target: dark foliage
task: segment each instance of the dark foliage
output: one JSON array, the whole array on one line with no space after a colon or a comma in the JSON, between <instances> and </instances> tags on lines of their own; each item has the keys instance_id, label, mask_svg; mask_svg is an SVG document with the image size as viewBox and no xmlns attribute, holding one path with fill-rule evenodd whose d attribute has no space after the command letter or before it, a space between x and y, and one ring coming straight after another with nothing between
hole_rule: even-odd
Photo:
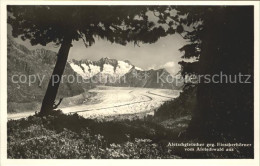
<instances>
[{"instance_id":1,"label":"dark foliage","mask_svg":"<svg viewBox=\"0 0 260 166\"><path fill-rule=\"evenodd\" d=\"M249 83L242 83L238 81L235 83L205 83L203 78L197 86L197 103L196 107L193 111L193 117L188 131L191 137L210 140L216 139L220 139L224 137L229 140L241 140L253 143L254 129L253 124L254 114L253 101L253 78L254 42L253 27L254 23L253 6L207 6L203 7L199 6L195 7L180 6L176 9L182 14L187 13L186 19L181 20L184 25L191 25L195 28L191 31L185 33L184 37L192 42L179 50L186 52L183 58L198 57L199 61L194 63L181 62L182 68L182 74L191 74L208 75L212 76L216 75L220 75L221 72L228 75L236 76L240 73L244 75L250 75Z\"/></svg>"}]
</instances>

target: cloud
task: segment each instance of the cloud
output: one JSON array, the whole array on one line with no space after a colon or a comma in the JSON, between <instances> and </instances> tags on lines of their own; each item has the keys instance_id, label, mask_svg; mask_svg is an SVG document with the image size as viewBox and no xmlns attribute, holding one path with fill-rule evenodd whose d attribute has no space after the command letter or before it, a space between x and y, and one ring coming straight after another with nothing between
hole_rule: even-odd
<instances>
[{"instance_id":1,"label":"cloud","mask_svg":"<svg viewBox=\"0 0 260 166\"><path fill-rule=\"evenodd\" d=\"M175 73L176 75L176 69L177 71L176 65L174 61L170 61L161 66L161 68L165 68L168 72L174 75Z\"/></svg>"},{"instance_id":2,"label":"cloud","mask_svg":"<svg viewBox=\"0 0 260 166\"><path fill-rule=\"evenodd\" d=\"M175 65L177 64L173 61L169 61L162 65L156 65L154 64L147 68L148 70L153 69L155 70L164 68L170 73L174 75L175 74L180 70L178 65Z\"/></svg>"},{"instance_id":3,"label":"cloud","mask_svg":"<svg viewBox=\"0 0 260 166\"><path fill-rule=\"evenodd\" d=\"M172 61L170 62L165 63L162 67L167 68L173 68L175 65L176 64Z\"/></svg>"}]
</instances>

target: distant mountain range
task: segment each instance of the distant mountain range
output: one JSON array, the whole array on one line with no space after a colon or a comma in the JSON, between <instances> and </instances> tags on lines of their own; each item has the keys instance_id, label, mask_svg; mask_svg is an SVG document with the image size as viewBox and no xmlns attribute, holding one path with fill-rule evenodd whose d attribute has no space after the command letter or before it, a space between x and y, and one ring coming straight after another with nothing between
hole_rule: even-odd
<instances>
[{"instance_id":1,"label":"distant mountain range","mask_svg":"<svg viewBox=\"0 0 260 166\"><path fill-rule=\"evenodd\" d=\"M73 59L69 61L71 68L78 74L84 78L89 80L94 83L112 86L126 86L133 87L154 88L175 89L179 89L182 87L176 84L177 80L172 76L170 74L166 69L150 70L144 70L138 67L134 66L129 60L121 61L115 59L105 58L101 58L101 59L97 61L93 61L85 59L86 60L75 60Z\"/></svg>"},{"instance_id":2,"label":"distant mountain range","mask_svg":"<svg viewBox=\"0 0 260 166\"><path fill-rule=\"evenodd\" d=\"M120 61L115 59L111 59L106 57L101 59L97 61L91 61L86 59L84 60L80 60L78 61L73 59L69 61L69 63L72 69L84 78L87 79L88 79L96 75L97 74L102 74L106 75L107 74L113 76L122 76L128 72L131 70L129 69L135 68L139 70L143 70L140 68L136 67L133 65L128 61Z\"/></svg>"}]
</instances>

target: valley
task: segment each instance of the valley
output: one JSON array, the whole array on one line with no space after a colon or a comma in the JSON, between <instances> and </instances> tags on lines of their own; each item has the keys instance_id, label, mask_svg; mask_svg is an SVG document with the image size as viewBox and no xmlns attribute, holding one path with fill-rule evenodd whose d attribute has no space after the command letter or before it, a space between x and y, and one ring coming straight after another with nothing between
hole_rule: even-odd
<instances>
[{"instance_id":1,"label":"valley","mask_svg":"<svg viewBox=\"0 0 260 166\"><path fill-rule=\"evenodd\" d=\"M97 87L88 91L91 94L96 94L93 96L86 95L80 95L73 97L65 98L63 102L68 103L72 102L77 103L77 100L81 100L82 104L72 104L72 107L68 104L63 104L57 109L61 109L65 114L76 113L86 118L97 119L101 119L107 117L115 116L120 115L127 115L143 113L148 114L153 114L153 111L157 108L164 102L175 98L179 96L180 91L178 90L161 89L147 88L119 87L97 86ZM18 119L23 118L32 115L36 112L23 112L11 114L8 114L8 119ZM85 96L84 101L81 99Z\"/></svg>"}]
</instances>

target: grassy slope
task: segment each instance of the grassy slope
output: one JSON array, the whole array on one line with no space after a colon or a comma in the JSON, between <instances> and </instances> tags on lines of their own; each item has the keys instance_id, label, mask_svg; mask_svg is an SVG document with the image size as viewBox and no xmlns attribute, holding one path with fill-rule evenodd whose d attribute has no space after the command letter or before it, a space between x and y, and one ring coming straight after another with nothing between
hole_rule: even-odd
<instances>
[{"instance_id":1,"label":"grassy slope","mask_svg":"<svg viewBox=\"0 0 260 166\"><path fill-rule=\"evenodd\" d=\"M172 124L172 128L165 128L162 124L157 122L152 119L140 120L127 120L103 122L94 120L86 119L76 114L71 115L57 114L42 118L35 116L31 116L25 119L15 120L8 121L8 158L61 158L66 159L70 158L74 159L83 158L138 158L136 159L145 158L147 159L166 158L241 158L251 156L245 152L241 153L239 152L229 153L208 153L202 152L198 153L190 152L185 152L183 148L171 147L167 146L169 142L198 142L198 140L188 140L181 136L179 131L186 129L179 125L178 120Z\"/></svg>"},{"instance_id":2,"label":"grassy slope","mask_svg":"<svg viewBox=\"0 0 260 166\"><path fill-rule=\"evenodd\" d=\"M86 119L75 114L73 115L67 115L59 114L41 118L36 116L32 116L26 119L8 122L8 157L11 158L179 158L175 155L174 151L166 147L167 142L171 137L175 137L175 133L155 123L141 120L130 121L126 120L122 121L100 122L94 120Z\"/></svg>"}]
</instances>

